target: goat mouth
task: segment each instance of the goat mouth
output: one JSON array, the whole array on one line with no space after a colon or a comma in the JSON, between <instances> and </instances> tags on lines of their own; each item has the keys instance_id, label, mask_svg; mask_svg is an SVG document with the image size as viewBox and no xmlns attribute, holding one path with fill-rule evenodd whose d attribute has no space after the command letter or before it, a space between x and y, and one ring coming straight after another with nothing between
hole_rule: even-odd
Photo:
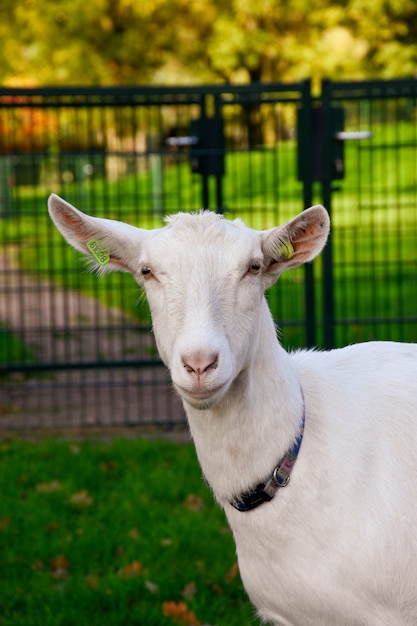
<instances>
[{"instance_id":1,"label":"goat mouth","mask_svg":"<svg viewBox=\"0 0 417 626\"><path fill-rule=\"evenodd\" d=\"M204 401L210 399L216 393L213 391L208 391L206 392L187 392L187 395L194 400L202 400Z\"/></svg>"},{"instance_id":2,"label":"goat mouth","mask_svg":"<svg viewBox=\"0 0 417 626\"><path fill-rule=\"evenodd\" d=\"M178 391L183 399L194 406L198 408L208 408L214 404L215 404L219 396L219 391L221 394L221 390L227 386L221 385L215 388L207 390L191 390L180 387L178 387Z\"/></svg>"}]
</instances>

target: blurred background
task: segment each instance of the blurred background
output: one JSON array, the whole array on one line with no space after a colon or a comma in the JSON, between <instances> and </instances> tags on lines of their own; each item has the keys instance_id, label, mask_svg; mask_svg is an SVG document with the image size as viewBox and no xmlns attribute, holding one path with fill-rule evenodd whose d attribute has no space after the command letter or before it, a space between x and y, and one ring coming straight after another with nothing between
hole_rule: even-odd
<instances>
[{"instance_id":1,"label":"blurred background","mask_svg":"<svg viewBox=\"0 0 417 626\"><path fill-rule=\"evenodd\" d=\"M394 78L414 75L416 70L417 24L417 7L413 0L339 0L295 0L290 4L281 0L129 0L75 0L70 5L65 1L2 0L1 8L0 33L2 44L0 52L0 77L3 85L13 86L66 85L98 85L159 84L172 85L220 82L243 83L266 81L297 81L310 77L318 89L321 78L342 79Z\"/></svg>"},{"instance_id":2,"label":"blurred background","mask_svg":"<svg viewBox=\"0 0 417 626\"><path fill-rule=\"evenodd\" d=\"M324 203L332 218L332 238L315 264L287 273L267 295L286 348L312 347L327 348L373 339L411 341L417 340L417 131L416 127L417 5L413 0L354 0L347 2L260 0L91 0L88 4L23 0L3 0L0 11L0 429L151 425L182 425L185 418L155 349L147 306L130 276L90 276L80 256L61 239L47 216L46 200L54 191L85 212L151 228L163 225L163 215L206 207L232 218L239 216L251 227L262 229L284 222L313 203Z\"/></svg>"}]
</instances>

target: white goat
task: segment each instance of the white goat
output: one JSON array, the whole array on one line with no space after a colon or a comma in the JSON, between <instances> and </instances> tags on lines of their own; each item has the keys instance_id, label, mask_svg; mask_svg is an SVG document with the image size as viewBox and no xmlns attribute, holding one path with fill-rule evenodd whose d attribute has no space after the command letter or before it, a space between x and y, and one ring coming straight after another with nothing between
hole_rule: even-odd
<instances>
[{"instance_id":1,"label":"white goat","mask_svg":"<svg viewBox=\"0 0 417 626\"><path fill-rule=\"evenodd\" d=\"M182 398L202 469L233 530L243 584L263 620L286 626L417 626L417 345L374 341L328 352L300 351L289 355L279 344L263 292L285 271L313 258L324 247L329 228L328 214L320 205L307 210L285 225L261 232L248 228L239 220L230 222L210 212L174 215L163 228L148 232L119 222L89 217L53 194L49 201L49 212L61 234L77 249L87 254L101 272L116 270L131 272L149 299L155 336L161 357L170 370L174 386ZM290 484L284 487L294 466Z\"/></svg>"}]
</instances>

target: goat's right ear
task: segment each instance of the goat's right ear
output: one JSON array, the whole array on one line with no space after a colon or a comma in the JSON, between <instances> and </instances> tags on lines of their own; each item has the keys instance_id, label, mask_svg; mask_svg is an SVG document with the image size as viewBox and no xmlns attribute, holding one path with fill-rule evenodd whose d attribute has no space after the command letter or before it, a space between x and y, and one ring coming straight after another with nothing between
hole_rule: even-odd
<instances>
[{"instance_id":1,"label":"goat's right ear","mask_svg":"<svg viewBox=\"0 0 417 626\"><path fill-rule=\"evenodd\" d=\"M330 220L327 211L319 204L304 211L289 222L283 225L263 232L261 236L262 247L264 254L265 276L268 286L274 282L282 272L313 260L322 250L327 240L330 228Z\"/></svg>"},{"instance_id":2,"label":"goat's right ear","mask_svg":"<svg viewBox=\"0 0 417 626\"><path fill-rule=\"evenodd\" d=\"M55 194L51 194L48 201L48 208L50 216L57 228L70 245L87 256L92 268L102 273L114 271L134 272L141 240L146 232L143 230L118 221L93 217L85 214Z\"/></svg>"}]
</instances>

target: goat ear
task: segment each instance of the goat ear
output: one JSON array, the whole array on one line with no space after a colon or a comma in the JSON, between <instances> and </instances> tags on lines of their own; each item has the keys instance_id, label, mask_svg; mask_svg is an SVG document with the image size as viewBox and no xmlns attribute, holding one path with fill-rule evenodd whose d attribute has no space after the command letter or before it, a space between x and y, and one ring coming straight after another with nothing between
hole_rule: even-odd
<instances>
[{"instance_id":1,"label":"goat ear","mask_svg":"<svg viewBox=\"0 0 417 626\"><path fill-rule=\"evenodd\" d=\"M87 256L92 268L97 270L101 273L106 273L112 271L134 272L134 258L137 258L141 240L146 231L118 221L93 217L83 213L53 193L48 199L48 208L50 216L57 228L70 245Z\"/></svg>"},{"instance_id":2,"label":"goat ear","mask_svg":"<svg viewBox=\"0 0 417 626\"><path fill-rule=\"evenodd\" d=\"M274 282L282 272L312 260L320 253L326 243L330 227L330 221L327 211L319 204L304 211L286 224L263 232L261 236L261 243L264 254L265 276L269 278L268 286Z\"/></svg>"}]
</instances>

